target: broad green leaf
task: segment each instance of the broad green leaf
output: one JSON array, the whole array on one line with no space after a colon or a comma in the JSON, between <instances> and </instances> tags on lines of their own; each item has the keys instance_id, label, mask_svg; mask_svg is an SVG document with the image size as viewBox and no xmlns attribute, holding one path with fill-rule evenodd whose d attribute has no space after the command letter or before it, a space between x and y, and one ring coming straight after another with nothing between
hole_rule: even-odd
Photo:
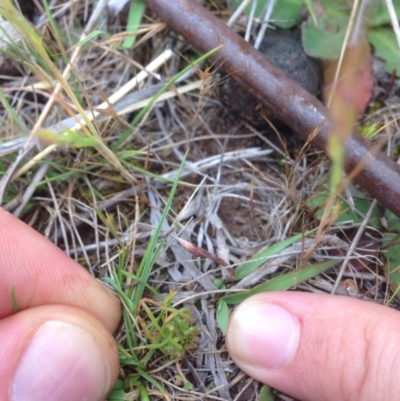
<instances>
[{"instance_id":1,"label":"broad green leaf","mask_svg":"<svg viewBox=\"0 0 400 401\"><path fill-rule=\"evenodd\" d=\"M275 398L272 391L271 387L264 385L261 389L259 395L259 401L274 401Z\"/></svg>"},{"instance_id":2,"label":"broad green leaf","mask_svg":"<svg viewBox=\"0 0 400 401\"><path fill-rule=\"evenodd\" d=\"M308 231L303 234L298 234L292 237L271 246L266 249L262 250L253 256L247 261L238 267L235 272L235 276L237 280L240 280L264 264L272 257L276 255L282 251L289 246L307 236L312 233L312 231Z\"/></svg>"},{"instance_id":3,"label":"broad green leaf","mask_svg":"<svg viewBox=\"0 0 400 401\"><path fill-rule=\"evenodd\" d=\"M288 29L298 25L300 21L299 17L303 2L302 0L278 0L271 16L271 22L276 26L280 28Z\"/></svg>"},{"instance_id":4,"label":"broad green leaf","mask_svg":"<svg viewBox=\"0 0 400 401\"><path fill-rule=\"evenodd\" d=\"M374 48L374 52L376 56L382 59L386 62L386 71L392 74L395 70L397 76L400 76L400 50L398 45L396 39L395 35L392 29L388 28L379 28L368 31L368 38L370 42Z\"/></svg>"},{"instance_id":5,"label":"broad green leaf","mask_svg":"<svg viewBox=\"0 0 400 401\"><path fill-rule=\"evenodd\" d=\"M356 224L360 224L364 219L365 214L367 213L371 204L371 201L366 199L360 199L354 198L355 210L352 210L349 204L343 200L341 200L340 208L340 212L338 217L335 223L343 223L347 222ZM327 195L320 195L316 197L307 201L307 205L312 209L313 209L324 203L330 197ZM371 218L369 224L376 228L380 228L380 218L381 216L378 208L375 208L372 213ZM320 207L316 212L316 218L321 219L324 212L324 207Z\"/></svg>"},{"instance_id":6,"label":"broad green leaf","mask_svg":"<svg viewBox=\"0 0 400 401\"><path fill-rule=\"evenodd\" d=\"M400 219L392 212L390 210L386 209L384 215L384 216L386 220L386 232L396 233L400 233Z\"/></svg>"},{"instance_id":7,"label":"broad green leaf","mask_svg":"<svg viewBox=\"0 0 400 401\"><path fill-rule=\"evenodd\" d=\"M218 325L224 335L226 334L228 325L229 315L229 310L227 304L223 301L219 301L216 314L216 317Z\"/></svg>"},{"instance_id":8,"label":"broad green leaf","mask_svg":"<svg viewBox=\"0 0 400 401\"><path fill-rule=\"evenodd\" d=\"M126 399L124 389L124 384L122 380L118 379L114 386L114 387L110 393L109 392L108 399L110 401L125 401Z\"/></svg>"},{"instance_id":9,"label":"broad green leaf","mask_svg":"<svg viewBox=\"0 0 400 401\"><path fill-rule=\"evenodd\" d=\"M304 49L309 56L325 59L336 59L339 57L348 23L348 16L339 16L333 19L330 15L326 15L318 19L318 28L311 19L305 24L302 30L302 37Z\"/></svg>"},{"instance_id":10,"label":"broad green leaf","mask_svg":"<svg viewBox=\"0 0 400 401\"><path fill-rule=\"evenodd\" d=\"M345 14L350 14L352 4L353 3L348 0L319 0L313 3L316 5L316 4L320 5L319 12L320 16L324 15L323 14L322 10L325 10L325 13L331 17L334 18L342 16ZM321 6L323 7L321 11Z\"/></svg>"},{"instance_id":11,"label":"broad green leaf","mask_svg":"<svg viewBox=\"0 0 400 401\"><path fill-rule=\"evenodd\" d=\"M293 27L299 24L299 15L303 4L303 0L278 0L275 6L271 16L271 22L276 26L282 28L288 29ZM261 18L266 5L269 0L258 0L256 8L255 17ZM232 4L236 9L242 2L242 0L232 0ZM251 3L245 10L245 14L249 15L251 8Z\"/></svg>"},{"instance_id":12,"label":"broad green leaf","mask_svg":"<svg viewBox=\"0 0 400 401\"><path fill-rule=\"evenodd\" d=\"M391 298L388 303L395 297L400 298L400 236L398 235L390 239L390 238L383 241L383 245L386 250L386 258L385 269L389 282L391 290L394 292Z\"/></svg>"},{"instance_id":13,"label":"broad green leaf","mask_svg":"<svg viewBox=\"0 0 400 401\"><path fill-rule=\"evenodd\" d=\"M368 24L371 28L375 28L383 25L387 25L391 23L391 21L386 4L385 2L381 1L378 6L376 10L372 15L372 17L369 22ZM392 0L395 11L397 16L399 17L400 15L400 0Z\"/></svg>"},{"instance_id":14,"label":"broad green leaf","mask_svg":"<svg viewBox=\"0 0 400 401\"><path fill-rule=\"evenodd\" d=\"M259 293L271 291L282 291L293 287L300 283L321 273L339 262L337 259L332 259L325 262L319 263L305 267L304 269L293 271L293 272L278 276L247 291L228 295L222 298L221 301L224 301L228 304L237 304L251 296Z\"/></svg>"}]
</instances>

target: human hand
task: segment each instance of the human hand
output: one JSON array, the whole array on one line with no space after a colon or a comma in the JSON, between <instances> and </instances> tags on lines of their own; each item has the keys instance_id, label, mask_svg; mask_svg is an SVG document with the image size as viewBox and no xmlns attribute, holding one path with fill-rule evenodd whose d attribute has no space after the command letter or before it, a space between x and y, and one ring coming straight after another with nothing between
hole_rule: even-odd
<instances>
[{"instance_id":1,"label":"human hand","mask_svg":"<svg viewBox=\"0 0 400 401\"><path fill-rule=\"evenodd\" d=\"M0 400L15 401L24 400L71 401L84 399L90 401L104 400L117 378L118 370L118 355L116 345L111 333L117 328L121 315L121 308L118 299L78 264L34 230L0 208L0 378ZM11 293L14 285L15 296L20 312L14 313Z\"/></svg>"},{"instance_id":2,"label":"human hand","mask_svg":"<svg viewBox=\"0 0 400 401\"><path fill-rule=\"evenodd\" d=\"M254 378L302 401L374 401L379 400L392 401L399 400L400 382L397 377L400 367L400 313L390 308L368 302L345 297L294 292L270 292L256 295L243 302L236 310L231 318L226 338L228 350L233 359L242 370Z\"/></svg>"}]
</instances>

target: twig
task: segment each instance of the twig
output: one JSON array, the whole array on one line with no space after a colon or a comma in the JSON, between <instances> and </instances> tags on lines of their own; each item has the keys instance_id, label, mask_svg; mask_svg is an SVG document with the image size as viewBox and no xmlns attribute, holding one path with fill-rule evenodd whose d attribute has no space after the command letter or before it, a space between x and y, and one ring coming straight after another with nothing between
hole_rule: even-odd
<instances>
[{"instance_id":1,"label":"twig","mask_svg":"<svg viewBox=\"0 0 400 401\"><path fill-rule=\"evenodd\" d=\"M149 8L200 51L207 52L218 47L222 46L211 58L218 62L221 68L257 97L265 106L274 108L274 113L305 141L313 134L312 144L318 148L326 150L329 135L335 127L329 116L327 108L317 99L279 69L271 64L256 50L230 29L219 19L207 10L197 1L185 0L143 0ZM354 130L343 144L345 156L344 161L344 169L348 174L357 168L357 174L354 179L361 188L398 216L400 216L400 166L381 152Z\"/></svg>"}]
</instances>

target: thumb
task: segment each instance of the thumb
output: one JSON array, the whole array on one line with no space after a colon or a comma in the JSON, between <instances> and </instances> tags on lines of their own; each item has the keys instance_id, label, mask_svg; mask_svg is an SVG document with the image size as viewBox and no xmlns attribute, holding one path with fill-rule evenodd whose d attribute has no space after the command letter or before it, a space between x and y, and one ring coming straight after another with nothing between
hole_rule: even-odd
<instances>
[{"instance_id":1,"label":"thumb","mask_svg":"<svg viewBox=\"0 0 400 401\"><path fill-rule=\"evenodd\" d=\"M247 299L238 307L231 318L226 338L228 350L236 364L245 372L256 379L302 401L340 400L351 401L399 400L400 382L397 377L400 369L400 313L395 310L372 303L339 296L309 294L296 292L264 293Z\"/></svg>"},{"instance_id":2,"label":"thumb","mask_svg":"<svg viewBox=\"0 0 400 401\"><path fill-rule=\"evenodd\" d=\"M38 400L67 401L83 400L92 401L103 401L115 382L118 374L118 354L116 344L110 332L96 317L81 309L64 305L50 305L27 309L0 321L0 400L19 401L34 401Z\"/></svg>"}]
</instances>

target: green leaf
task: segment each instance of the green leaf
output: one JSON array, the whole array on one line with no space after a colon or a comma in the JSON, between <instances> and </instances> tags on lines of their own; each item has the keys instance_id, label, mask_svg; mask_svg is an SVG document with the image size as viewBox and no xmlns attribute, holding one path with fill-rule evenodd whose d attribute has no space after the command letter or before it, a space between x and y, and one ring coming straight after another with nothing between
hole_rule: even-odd
<instances>
[{"instance_id":1,"label":"green leaf","mask_svg":"<svg viewBox=\"0 0 400 401\"><path fill-rule=\"evenodd\" d=\"M385 213L386 222L387 226L386 231L392 233L387 235L388 237L383 240L383 246L386 251L386 257L385 270L389 281L390 287L393 292L392 297L388 301L388 305L394 297L400 298L400 234L399 236L400 229L399 218L390 211L386 210Z\"/></svg>"},{"instance_id":2,"label":"green leaf","mask_svg":"<svg viewBox=\"0 0 400 401\"><path fill-rule=\"evenodd\" d=\"M367 199L354 198L355 210L352 210L349 204L343 200L340 201L340 212L338 217L335 223L344 223L346 222L356 224L360 224L364 219L365 214L367 213L371 205L371 201ZM320 195L307 201L307 205L312 209L318 207L328 200L329 196L327 195ZM381 228L380 219L381 215L377 207L376 207L371 214L371 218L369 224L376 228ZM317 210L315 214L318 219L321 219L324 212L324 206L323 206Z\"/></svg>"},{"instance_id":3,"label":"green leaf","mask_svg":"<svg viewBox=\"0 0 400 401\"><path fill-rule=\"evenodd\" d=\"M3 91L0 88L0 101L2 105L7 111L8 116L9 116L18 127L18 131L23 132L25 132L26 129L19 116L9 102ZM0 33L1 35L1 30Z\"/></svg>"},{"instance_id":4,"label":"green leaf","mask_svg":"<svg viewBox=\"0 0 400 401\"><path fill-rule=\"evenodd\" d=\"M386 28L379 28L368 31L368 38L370 42L374 48L374 52L376 56L386 61L386 71L392 74L395 70L397 76L400 76L400 52L399 47L397 43L395 35L392 29Z\"/></svg>"},{"instance_id":5,"label":"green leaf","mask_svg":"<svg viewBox=\"0 0 400 401\"><path fill-rule=\"evenodd\" d=\"M262 250L254 255L247 261L238 267L235 272L235 276L237 280L240 280L264 264L272 257L279 253L289 246L307 236L315 230L311 230L304 233L298 234L294 236L283 241L273 245L266 249Z\"/></svg>"},{"instance_id":6,"label":"green leaf","mask_svg":"<svg viewBox=\"0 0 400 401\"><path fill-rule=\"evenodd\" d=\"M274 395L273 395L271 387L267 386L264 385L261 389L259 395L259 401L274 401Z\"/></svg>"},{"instance_id":7,"label":"green leaf","mask_svg":"<svg viewBox=\"0 0 400 401\"><path fill-rule=\"evenodd\" d=\"M141 21L145 7L145 4L140 0L132 0L127 25L126 32L132 35L125 39L122 45L125 48L130 48L134 45L136 38L135 32L137 31Z\"/></svg>"},{"instance_id":8,"label":"green leaf","mask_svg":"<svg viewBox=\"0 0 400 401\"><path fill-rule=\"evenodd\" d=\"M122 380L118 379L114 386L114 387L110 393L109 392L108 399L110 401L125 401L126 399L126 395L124 391L124 388Z\"/></svg>"},{"instance_id":9,"label":"green leaf","mask_svg":"<svg viewBox=\"0 0 400 401\"><path fill-rule=\"evenodd\" d=\"M374 28L384 25L390 24L392 22L391 21L386 4L384 2L380 2L376 10L372 15L372 17L370 21L369 22L369 27ZM397 16L400 16L400 0L392 0L395 11Z\"/></svg>"},{"instance_id":10,"label":"green leaf","mask_svg":"<svg viewBox=\"0 0 400 401\"><path fill-rule=\"evenodd\" d=\"M160 238L163 224L167 217L169 212L177 190L179 182L179 178L182 172L185 161L186 162L187 152L181 163L176 180L173 185L158 224L155 229L148 245L138 269L137 274L139 282L135 290L134 299L133 297L134 309L130 312L135 313L138 305L141 299L154 265L162 249L165 239Z\"/></svg>"},{"instance_id":11,"label":"green leaf","mask_svg":"<svg viewBox=\"0 0 400 401\"><path fill-rule=\"evenodd\" d=\"M376 123L370 122L366 122L365 124L357 126L356 128L358 132L360 132L366 139L371 140L379 131L380 126Z\"/></svg>"},{"instance_id":12,"label":"green leaf","mask_svg":"<svg viewBox=\"0 0 400 401\"><path fill-rule=\"evenodd\" d=\"M280 28L288 29L298 25L300 21L299 17L302 6L303 0L279 0L276 4L272 13L271 18L271 22L276 26Z\"/></svg>"},{"instance_id":13,"label":"green leaf","mask_svg":"<svg viewBox=\"0 0 400 401\"><path fill-rule=\"evenodd\" d=\"M228 325L229 315L229 310L227 304L223 301L219 301L216 314L216 317L218 325L224 335L226 334Z\"/></svg>"},{"instance_id":14,"label":"green leaf","mask_svg":"<svg viewBox=\"0 0 400 401\"><path fill-rule=\"evenodd\" d=\"M15 313L19 312L20 309L19 308L17 299L15 293L16 287L16 283L14 283L11 288L11 296L12 306Z\"/></svg>"},{"instance_id":15,"label":"green leaf","mask_svg":"<svg viewBox=\"0 0 400 401\"><path fill-rule=\"evenodd\" d=\"M193 390L194 388L193 384L191 383L192 382L186 381L185 385L184 383L183 389L187 391L189 390Z\"/></svg>"},{"instance_id":16,"label":"green leaf","mask_svg":"<svg viewBox=\"0 0 400 401\"><path fill-rule=\"evenodd\" d=\"M131 159L140 155L146 155L147 153L148 152L132 149L134 150L123 150L118 152L117 155L119 160Z\"/></svg>"},{"instance_id":17,"label":"green leaf","mask_svg":"<svg viewBox=\"0 0 400 401\"><path fill-rule=\"evenodd\" d=\"M110 394L108 396L108 400L111 401L126 401L126 399L125 392L122 390L112 390Z\"/></svg>"},{"instance_id":18,"label":"green leaf","mask_svg":"<svg viewBox=\"0 0 400 401\"><path fill-rule=\"evenodd\" d=\"M303 26L302 35L303 44L305 51L309 56L325 59L338 59L344 40L345 34L349 20L348 16L338 16L335 18L329 15L325 15L318 19L318 28L311 19Z\"/></svg>"},{"instance_id":19,"label":"green leaf","mask_svg":"<svg viewBox=\"0 0 400 401\"><path fill-rule=\"evenodd\" d=\"M339 262L337 259L332 259L325 262L319 263L305 267L304 269L294 271L274 278L253 288L253 289L239 293L231 294L224 297L220 300L225 302L228 304L237 304L251 296L259 293L271 291L282 291L293 287L300 283L321 273Z\"/></svg>"},{"instance_id":20,"label":"green leaf","mask_svg":"<svg viewBox=\"0 0 400 401\"><path fill-rule=\"evenodd\" d=\"M79 47L85 44L91 40L95 37L101 35L106 35L106 37L108 37L110 36L107 32L99 30L95 30L90 33L80 41L73 46L74 47Z\"/></svg>"},{"instance_id":21,"label":"green leaf","mask_svg":"<svg viewBox=\"0 0 400 401\"><path fill-rule=\"evenodd\" d=\"M98 147L100 144L96 138L92 136L83 136L79 133L71 130L68 130L60 134L54 131L47 129L43 129L38 132L37 136L42 139L48 142L57 144L62 145L67 145L72 146L77 148L92 147Z\"/></svg>"},{"instance_id":22,"label":"green leaf","mask_svg":"<svg viewBox=\"0 0 400 401\"><path fill-rule=\"evenodd\" d=\"M312 0L304 0L304 2L311 17L314 24L314 25L318 26L318 22L317 19L312 2Z\"/></svg>"},{"instance_id":23,"label":"green leaf","mask_svg":"<svg viewBox=\"0 0 400 401\"><path fill-rule=\"evenodd\" d=\"M384 215L384 216L386 220L386 232L396 233L400 233L400 219L392 212L387 209L386 208Z\"/></svg>"},{"instance_id":24,"label":"green leaf","mask_svg":"<svg viewBox=\"0 0 400 401\"><path fill-rule=\"evenodd\" d=\"M302 6L303 0L279 0L276 4L272 13L271 18L271 22L276 26L282 28L288 29L298 25L300 21L299 17ZM259 18L262 18L265 7L269 0L259 0L256 7L255 16ZM232 5L236 8L241 4L243 0L232 0ZM250 15L251 5L249 5L244 12L246 15Z\"/></svg>"}]
</instances>

